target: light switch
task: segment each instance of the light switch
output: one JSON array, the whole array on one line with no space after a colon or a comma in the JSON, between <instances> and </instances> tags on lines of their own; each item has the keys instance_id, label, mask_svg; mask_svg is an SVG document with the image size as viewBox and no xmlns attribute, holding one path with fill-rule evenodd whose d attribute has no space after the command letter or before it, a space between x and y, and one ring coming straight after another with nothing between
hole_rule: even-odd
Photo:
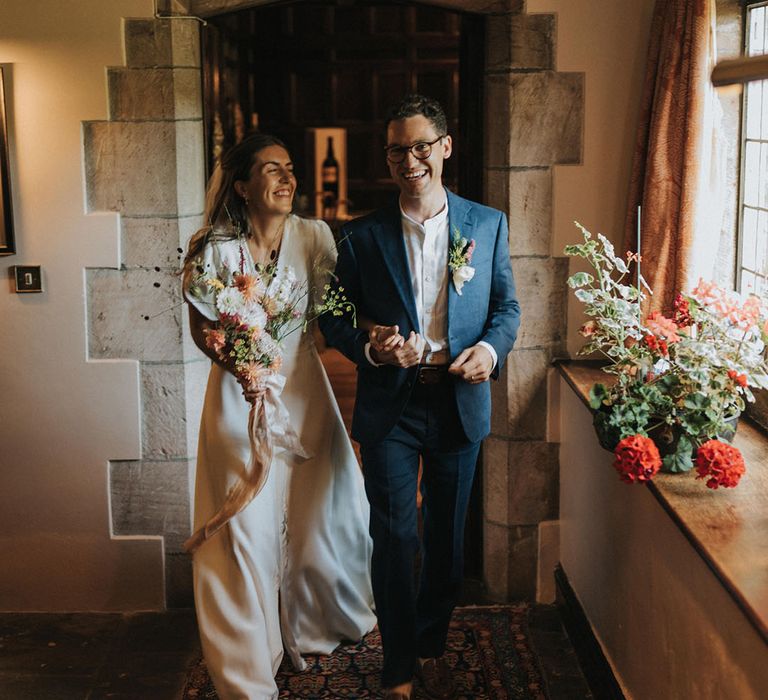
<instances>
[{"instance_id":1,"label":"light switch","mask_svg":"<svg viewBox=\"0 0 768 700\"><path fill-rule=\"evenodd\" d=\"M43 291L42 286L41 266L14 266L16 293L39 293Z\"/></svg>"}]
</instances>

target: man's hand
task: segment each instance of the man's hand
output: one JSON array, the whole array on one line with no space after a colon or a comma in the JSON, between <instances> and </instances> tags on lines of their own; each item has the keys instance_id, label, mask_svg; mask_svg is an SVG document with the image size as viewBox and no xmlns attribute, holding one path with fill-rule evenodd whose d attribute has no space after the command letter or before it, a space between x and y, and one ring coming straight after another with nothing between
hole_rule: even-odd
<instances>
[{"instance_id":1,"label":"man's hand","mask_svg":"<svg viewBox=\"0 0 768 700\"><path fill-rule=\"evenodd\" d=\"M481 345L476 345L467 348L460 353L449 367L448 371L471 384L479 384L488 380L493 369L493 358L487 348Z\"/></svg>"},{"instance_id":2,"label":"man's hand","mask_svg":"<svg viewBox=\"0 0 768 700\"><path fill-rule=\"evenodd\" d=\"M399 346L387 351L380 351L371 346L371 355L375 362L382 364L388 364L403 368L411 367L419 363L423 353L426 342L423 337L412 331L407 340Z\"/></svg>"}]
</instances>

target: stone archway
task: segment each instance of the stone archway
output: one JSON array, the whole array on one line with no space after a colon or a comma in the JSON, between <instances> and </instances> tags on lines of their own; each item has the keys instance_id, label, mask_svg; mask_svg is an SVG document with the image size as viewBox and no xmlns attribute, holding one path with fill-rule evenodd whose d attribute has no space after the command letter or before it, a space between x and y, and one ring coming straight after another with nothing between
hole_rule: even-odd
<instances>
[{"instance_id":1,"label":"stone archway","mask_svg":"<svg viewBox=\"0 0 768 700\"><path fill-rule=\"evenodd\" d=\"M190 485L207 363L191 344L178 291L178 250L200 223L203 204L203 139L198 22L178 14L205 17L282 0L170 0L165 4L175 19L125 19L126 66L108 69L110 120L83 124L88 209L120 211L123 247L121 269L89 269L87 281L90 356L139 359L141 372L142 460L110 463L112 529L115 535L163 536L166 560L166 601L169 606L190 604L190 563L180 546L190 529ZM583 121L583 75L554 71L554 15L525 15L523 0L435 0L429 4L486 15L485 96L485 202L506 212L510 222L510 251L523 313L520 337L499 381L493 384L493 428L484 448L484 575L489 595L498 600L535 597L541 550L546 552L558 515L558 459L547 429L549 362L565 350L566 260L552 256L552 167L581 162ZM153 316L152 309L169 309L160 317Z\"/></svg>"}]
</instances>

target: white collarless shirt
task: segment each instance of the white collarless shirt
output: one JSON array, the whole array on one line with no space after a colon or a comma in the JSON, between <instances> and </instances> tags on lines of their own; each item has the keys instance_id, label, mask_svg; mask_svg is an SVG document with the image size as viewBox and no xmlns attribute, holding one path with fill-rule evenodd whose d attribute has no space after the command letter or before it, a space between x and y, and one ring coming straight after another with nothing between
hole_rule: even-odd
<instances>
[{"instance_id":1,"label":"white collarless shirt","mask_svg":"<svg viewBox=\"0 0 768 700\"><path fill-rule=\"evenodd\" d=\"M448 258L449 234L448 206L446 199L442 208L435 216L420 223L413 219L400 209L403 236L410 272L413 293L421 335L426 342L423 362L444 364L448 361L447 324L448 288L449 277ZM440 354L445 356L439 362Z\"/></svg>"}]
</instances>

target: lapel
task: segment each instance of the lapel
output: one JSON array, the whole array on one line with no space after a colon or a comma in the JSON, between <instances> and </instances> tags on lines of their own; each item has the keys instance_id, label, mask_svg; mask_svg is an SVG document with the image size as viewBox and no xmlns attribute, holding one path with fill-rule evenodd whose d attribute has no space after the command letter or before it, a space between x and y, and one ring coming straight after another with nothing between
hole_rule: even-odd
<instances>
[{"instance_id":1,"label":"lapel","mask_svg":"<svg viewBox=\"0 0 768 700\"><path fill-rule=\"evenodd\" d=\"M401 298L404 308L413 327L417 332L421 332L418 321L409 265L403 237L399 207L395 199L395 204L384 210L382 218L373 225L373 237L381 252L382 256Z\"/></svg>"},{"instance_id":2,"label":"lapel","mask_svg":"<svg viewBox=\"0 0 768 700\"><path fill-rule=\"evenodd\" d=\"M454 228L458 228L462 237L471 240L474 236L475 220L470 202L446 190L448 198L449 216L449 248L453 240ZM448 283L448 329L450 329L462 305L462 298L457 293L449 270ZM446 250L446 266L448 263L448 250ZM465 295L468 287L464 286Z\"/></svg>"}]
</instances>

